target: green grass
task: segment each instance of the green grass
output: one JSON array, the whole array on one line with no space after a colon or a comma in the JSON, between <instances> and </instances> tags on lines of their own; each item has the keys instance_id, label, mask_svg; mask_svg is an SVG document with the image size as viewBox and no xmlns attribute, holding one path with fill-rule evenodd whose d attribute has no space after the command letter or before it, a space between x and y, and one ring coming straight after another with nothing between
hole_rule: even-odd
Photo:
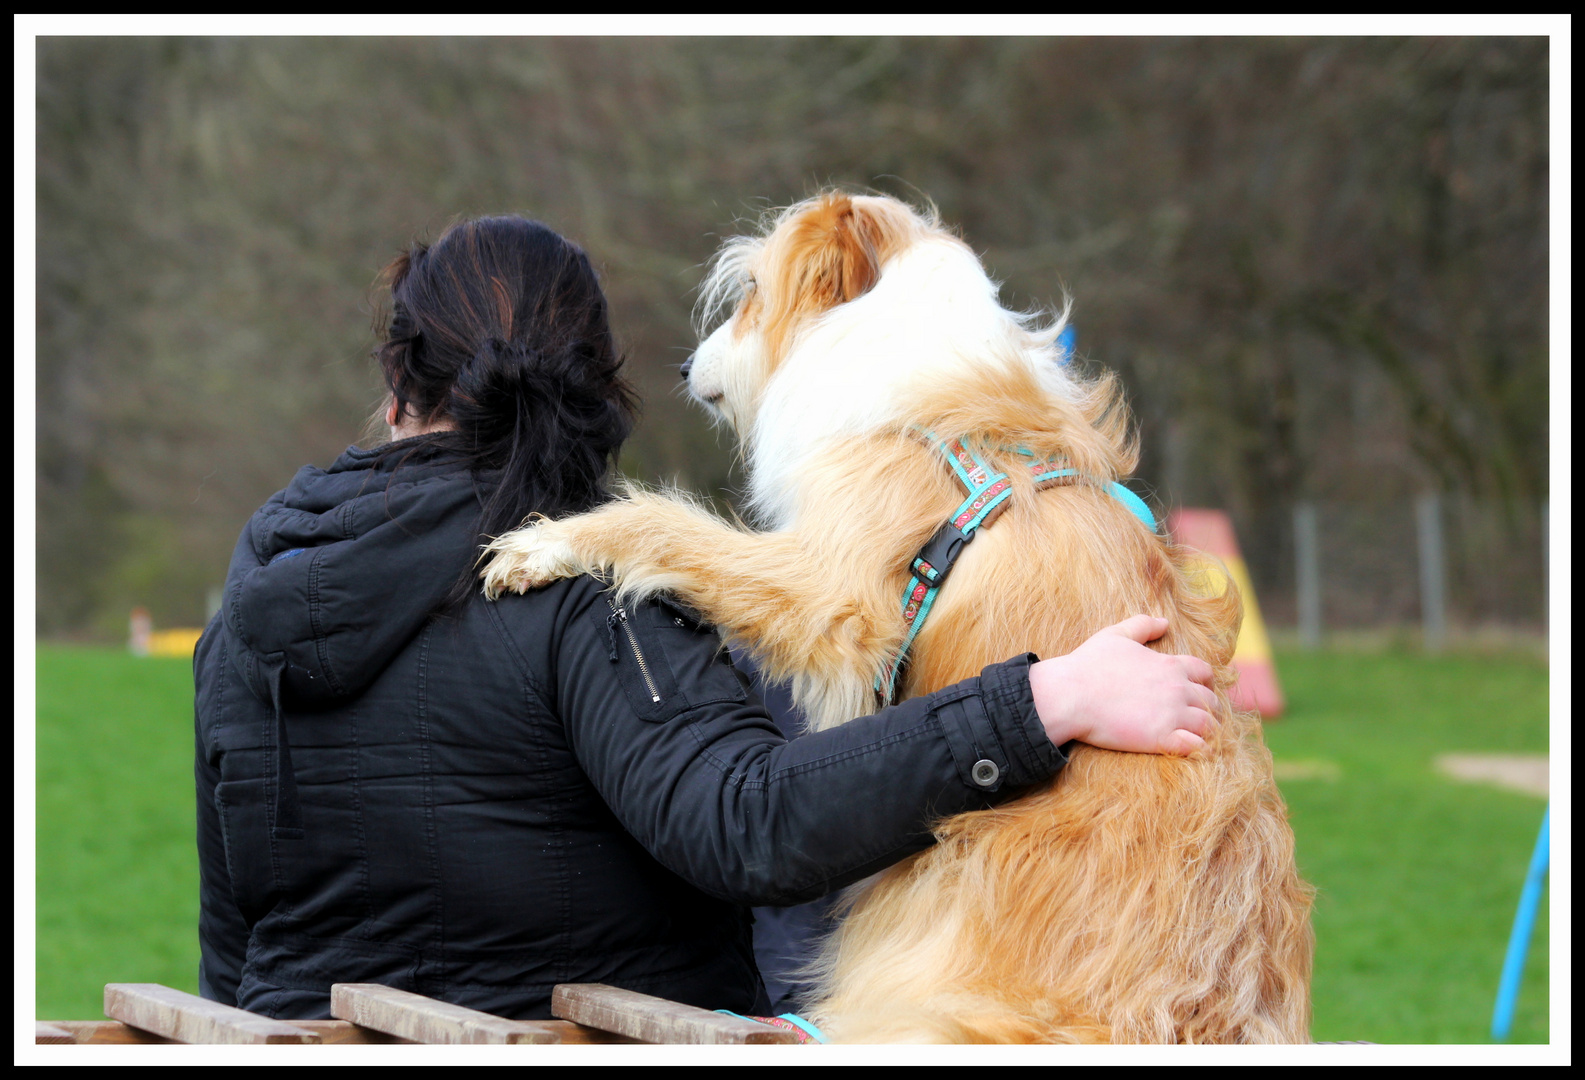
<instances>
[{"instance_id":1,"label":"green grass","mask_svg":"<svg viewBox=\"0 0 1585 1080\"><path fill-rule=\"evenodd\" d=\"M1547 749L1547 672L1538 662L1510 657L1424 657L1411 654L1292 654L1278 656L1290 713L1266 731L1278 762L1329 762L1336 778L1284 781L1303 874L1317 886L1314 1038L1387 1042L1486 1042L1498 972L1544 804L1541 799L1442 778L1430 766L1441 753L1544 753ZM106 981L153 982L196 991L196 862L193 847L191 672L186 660L134 659L116 651L39 645L37 665L37 1016L50 1019L98 1018ZM1547 907L1544 903L1522 988L1512 1041L1547 1042Z\"/></svg>"},{"instance_id":2,"label":"green grass","mask_svg":"<svg viewBox=\"0 0 1585 1080\"><path fill-rule=\"evenodd\" d=\"M123 651L39 645L37 658L36 789L37 1014L39 1019L89 1019L102 1017L103 987L106 982L156 982L197 993L197 888L193 764L193 680L190 660L132 657Z\"/></svg>"},{"instance_id":3,"label":"green grass","mask_svg":"<svg viewBox=\"0 0 1585 1080\"><path fill-rule=\"evenodd\" d=\"M1318 1040L1444 1043L1487 1043L1497 983L1520 892L1545 805L1540 798L1448 779L1433 771L1432 760L1441 753L1547 753L1547 670L1538 662L1510 657L1428 657L1405 654L1292 654L1277 657L1289 714L1266 728L1267 742L1279 762L1315 761L1335 764L1338 778L1284 781L1302 874L1317 887L1313 1036ZM1548 1041L1548 905L1543 901L1522 984L1511 1042Z\"/></svg>"}]
</instances>

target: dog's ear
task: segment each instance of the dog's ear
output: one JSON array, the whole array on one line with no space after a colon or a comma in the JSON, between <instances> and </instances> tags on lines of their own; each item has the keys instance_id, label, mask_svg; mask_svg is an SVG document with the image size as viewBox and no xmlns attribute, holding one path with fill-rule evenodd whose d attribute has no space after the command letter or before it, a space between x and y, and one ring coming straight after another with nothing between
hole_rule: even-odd
<instances>
[{"instance_id":1,"label":"dog's ear","mask_svg":"<svg viewBox=\"0 0 1585 1080\"><path fill-rule=\"evenodd\" d=\"M796 206L791 217L776 227L757 263L756 275L764 291L750 293L739 309L739 333L754 325L764 333L766 351L773 366L778 362L792 333L807 320L864 295L876 285L887 257L906 243L912 217L905 207L890 208L887 200L855 197L832 191Z\"/></svg>"},{"instance_id":2,"label":"dog's ear","mask_svg":"<svg viewBox=\"0 0 1585 1080\"><path fill-rule=\"evenodd\" d=\"M833 193L820 198L798 221L787 265L793 279L788 295L823 310L855 299L869 291L878 280L885 251L885 227L877 216L845 194Z\"/></svg>"}]
</instances>

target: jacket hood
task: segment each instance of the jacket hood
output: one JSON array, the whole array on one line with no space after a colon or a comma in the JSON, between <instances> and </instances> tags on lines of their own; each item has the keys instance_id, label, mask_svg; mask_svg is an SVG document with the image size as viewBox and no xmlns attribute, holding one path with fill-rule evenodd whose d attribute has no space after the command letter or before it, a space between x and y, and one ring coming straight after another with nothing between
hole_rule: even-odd
<instances>
[{"instance_id":1,"label":"jacket hood","mask_svg":"<svg viewBox=\"0 0 1585 1080\"><path fill-rule=\"evenodd\" d=\"M235 640L235 663L249 686L263 701L270 701L275 676L286 699L301 707L324 707L361 693L435 613L470 562L476 558L479 514L497 475L474 473L420 436L396 451L350 448L327 470L306 466L250 519L238 542L228 572L222 610L223 622Z\"/></svg>"}]
</instances>

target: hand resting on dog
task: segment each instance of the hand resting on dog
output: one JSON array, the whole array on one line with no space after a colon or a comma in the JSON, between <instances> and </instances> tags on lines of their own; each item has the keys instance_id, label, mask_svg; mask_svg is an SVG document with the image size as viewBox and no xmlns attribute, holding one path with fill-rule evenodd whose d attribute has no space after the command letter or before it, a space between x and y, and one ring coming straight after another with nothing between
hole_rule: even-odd
<instances>
[{"instance_id":1,"label":"hand resting on dog","mask_svg":"<svg viewBox=\"0 0 1585 1080\"><path fill-rule=\"evenodd\" d=\"M1145 643L1161 637L1169 627L1166 618L1137 615L1098 632L1072 653L1033 664L1028 674L1037 711L1050 740L1059 747L1072 739L1113 751L1189 755L1205 746L1204 736L1212 726L1216 702L1210 665L1194 656L1162 654L1146 647Z\"/></svg>"}]
</instances>

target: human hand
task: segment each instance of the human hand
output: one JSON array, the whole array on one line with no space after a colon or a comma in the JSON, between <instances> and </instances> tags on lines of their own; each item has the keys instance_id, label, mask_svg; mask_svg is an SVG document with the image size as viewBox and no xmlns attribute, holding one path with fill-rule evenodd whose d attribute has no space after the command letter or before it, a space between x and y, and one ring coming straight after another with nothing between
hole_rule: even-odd
<instances>
[{"instance_id":1,"label":"human hand","mask_svg":"<svg viewBox=\"0 0 1585 1080\"><path fill-rule=\"evenodd\" d=\"M1211 665L1193 656L1163 654L1144 646L1167 632L1167 619L1137 615L1098 632L1070 654L1032 664L1029 675L1036 708L1048 736L1056 746L1075 739L1104 749L1142 753L1190 754L1202 748L1214 722L1215 698Z\"/></svg>"}]
</instances>

